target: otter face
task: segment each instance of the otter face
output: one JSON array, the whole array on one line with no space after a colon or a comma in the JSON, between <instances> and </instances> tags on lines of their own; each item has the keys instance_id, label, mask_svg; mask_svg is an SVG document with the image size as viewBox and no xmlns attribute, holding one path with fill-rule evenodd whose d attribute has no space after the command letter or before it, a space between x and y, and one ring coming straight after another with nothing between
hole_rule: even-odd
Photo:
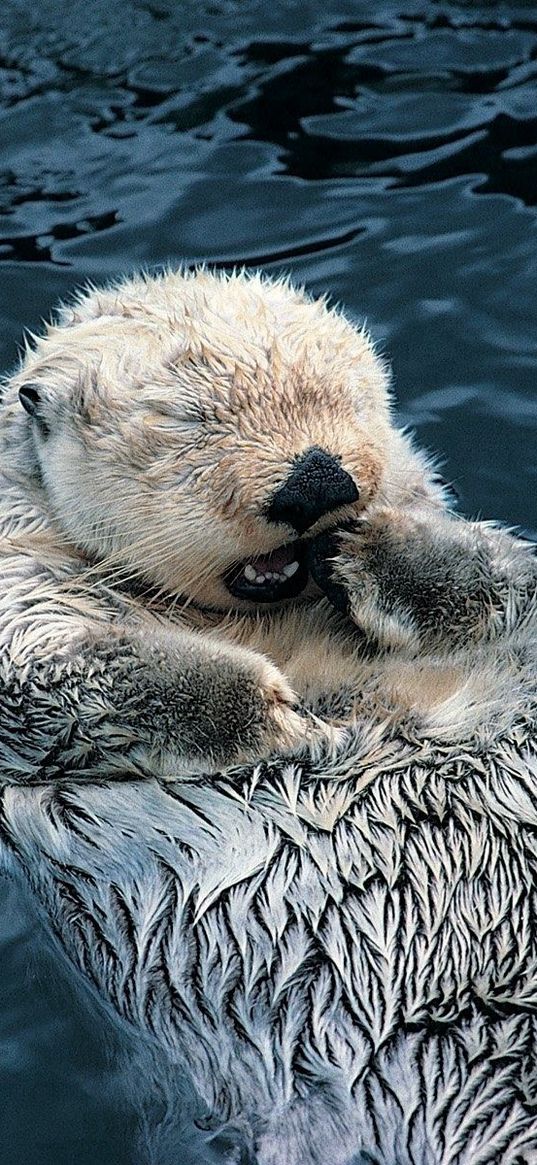
<instances>
[{"instance_id":1,"label":"otter face","mask_svg":"<svg viewBox=\"0 0 537 1165\"><path fill-rule=\"evenodd\" d=\"M118 577L132 576L203 606L226 609L281 602L308 591L305 549L309 538L370 506L382 485L392 436L387 399L387 375L367 336L334 311L282 283L273 283L256 275L218 276L202 271L134 280L84 297L39 339L10 387L13 408L19 392L48 501L58 523L86 556L103 561Z\"/></svg>"}]
</instances>

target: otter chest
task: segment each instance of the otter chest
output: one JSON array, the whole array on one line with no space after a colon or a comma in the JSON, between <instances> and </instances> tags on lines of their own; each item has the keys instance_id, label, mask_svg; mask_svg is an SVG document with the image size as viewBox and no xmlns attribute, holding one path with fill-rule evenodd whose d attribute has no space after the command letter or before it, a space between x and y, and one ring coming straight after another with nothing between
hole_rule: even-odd
<instances>
[{"instance_id":1,"label":"otter chest","mask_svg":"<svg viewBox=\"0 0 537 1165\"><path fill-rule=\"evenodd\" d=\"M361 715L376 720L436 715L441 705L449 702L469 681L460 665L453 658L421 657L418 665L415 659L391 652L375 652L366 646L359 632L346 617L336 612L324 599L314 604L285 608L252 618L246 617L215 624L209 630L196 614L196 627L267 655L283 672L302 703L317 716L336 723L345 723Z\"/></svg>"}]
</instances>

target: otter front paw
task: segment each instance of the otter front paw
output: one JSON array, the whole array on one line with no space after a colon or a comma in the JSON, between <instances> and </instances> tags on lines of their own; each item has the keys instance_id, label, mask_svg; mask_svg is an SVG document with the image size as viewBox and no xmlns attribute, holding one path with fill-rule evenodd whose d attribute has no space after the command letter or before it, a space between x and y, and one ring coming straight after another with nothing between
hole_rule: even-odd
<instances>
[{"instance_id":1,"label":"otter front paw","mask_svg":"<svg viewBox=\"0 0 537 1165\"><path fill-rule=\"evenodd\" d=\"M246 659L236 669L233 665L228 677L229 694L236 726L236 737L229 751L230 763L243 763L299 748L305 744L309 735L309 722L299 713L296 695L281 672L266 658L253 652L245 652Z\"/></svg>"},{"instance_id":2,"label":"otter front paw","mask_svg":"<svg viewBox=\"0 0 537 1165\"><path fill-rule=\"evenodd\" d=\"M322 535L311 545L310 558L312 575L334 605L347 613L367 638L384 648L394 649L418 645L463 642L480 634L490 611L490 597L486 582L489 571L487 546L478 543L472 525L443 514L406 511L386 508L367 519L358 520L352 527Z\"/></svg>"},{"instance_id":3,"label":"otter front paw","mask_svg":"<svg viewBox=\"0 0 537 1165\"><path fill-rule=\"evenodd\" d=\"M152 744L152 764L161 776L173 778L179 773L215 772L232 765L256 760L303 746L309 737L309 721L298 714L295 696L285 678L269 660L254 651L214 642L192 646L192 642L175 651L167 642L166 650L148 649L153 663L153 684L145 691L140 712L147 724Z\"/></svg>"},{"instance_id":4,"label":"otter front paw","mask_svg":"<svg viewBox=\"0 0 537 1165\"><path fill-rule=\"evenodd\" d=\"M397 648L409 645L415 637L417 630L413 616L414 608L420 601L420 571L423 577L423 558L409 542L410 529L400 515L390 511L381 513L372 521L361 519L340 529L323 533L314 542L310 550L310 568L314 579L335 607L348 615L368 640L382 648Z\"/></svg>"}]
</instances>

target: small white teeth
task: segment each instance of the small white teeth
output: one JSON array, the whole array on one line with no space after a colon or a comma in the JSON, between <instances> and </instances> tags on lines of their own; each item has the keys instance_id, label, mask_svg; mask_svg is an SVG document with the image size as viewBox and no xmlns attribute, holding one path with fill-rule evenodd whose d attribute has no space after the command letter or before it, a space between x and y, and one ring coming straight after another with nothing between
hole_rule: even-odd
<instances>
[{"instance_id":1,"label":"small white teeth","mask_svg":"<svg viewBox=\"0 0 537 1165\"><path fill-rule=\"evenodd\" d=\"M298 561L293 561L282 568L282 571L268 571L264 573L257 572L255 568L251 563L247 563L243 569L244 576L249 582L259 584L265 584L271 582L284 582L295 574L299 567Z\"/></svg>"},{"instance_id":2,"label":"small white teeth","mask_svg":"<svg viewBox=\"0 0 537 1165\"><path fill-rule=\"evenodd\" d=\"M284 573L268 571L264 573L257 573L255 569L251 564L247 564L243 569L244 576L249 582L259 584L265 584L271 582L283 582L294 574L296 569L298 569L298 563L290 565L291 567L284 568Z\"/></svg>"}]
</instances>

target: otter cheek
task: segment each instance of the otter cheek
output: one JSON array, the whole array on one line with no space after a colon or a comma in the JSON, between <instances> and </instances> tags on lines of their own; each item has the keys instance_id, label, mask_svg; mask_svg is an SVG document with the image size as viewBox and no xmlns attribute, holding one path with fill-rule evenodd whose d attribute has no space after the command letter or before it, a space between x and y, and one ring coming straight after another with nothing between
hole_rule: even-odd
<instances>
[{"instance_id":1,"label":"otter cheek","mask_svg":"<svg viewBox=\"0 0 537 1165\"><path fill-rule=\"evenodd\" d=\"M93 525L95 521L95 472L88 474L81 447L76 439L66 434L51 432L39 457L42 479L48 497L63 527L79 542L88 525Z\"/></svg>"}]
</instances>

